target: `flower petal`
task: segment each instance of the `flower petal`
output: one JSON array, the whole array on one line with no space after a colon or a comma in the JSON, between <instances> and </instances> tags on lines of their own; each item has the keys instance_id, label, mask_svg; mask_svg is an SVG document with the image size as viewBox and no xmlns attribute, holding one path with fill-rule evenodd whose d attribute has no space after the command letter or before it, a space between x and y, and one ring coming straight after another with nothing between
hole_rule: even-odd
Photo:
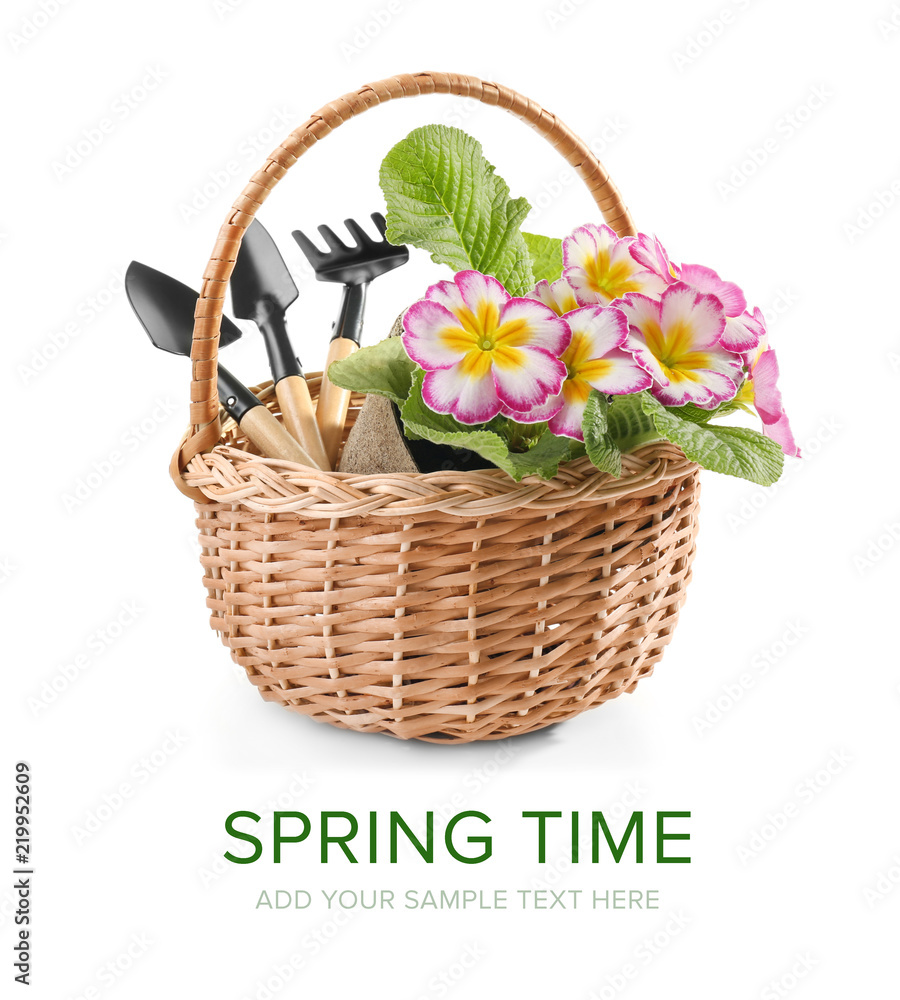
<instances>
[{"instance_id":1,"label":"flower petal","mask_svg":"<svg viewBox=\"0 0 900 1000\"><path fill-rule=\"evenodd\" d=\"M577 363L579 358L584 359L597 358L616 347L620 347L625 343L628 333L628 320L621 308L594 306L580 308L566 314L562 317L568 324L572 333L572 341L578 340L578 358L572 358L572 362ZM572 343L564 358L569 365Z\"/></svg>"},{"instance_id":2,"label":"flower petal","mask_svg":"<svg viewBox=\"0 0 900 1000\"><path fill-rule=\"evenodd\" d=\"M733 317L739 316L747 307L746 299L741 289L735 283L722 280L716 271L701 265L694 265L684 264L680 270L680 277L682 281L701 292L712 294L720 300L724 309L726 316Z\"/></svg>"},{"instance_id":3,"label":"flower petal","mask_svg":"<svg viewBox=\"0 0 900 1000\"><path fill-rule=\"evenodd\" d=\"M682 405L691 401L702 408L712 408L720 403L733 398L736 392L736 384L730 379L721 373L698 369L687 372L673 371L667 386L655 385L651 387L651 392L659 401L668 406Z\"/></svg>"},{"instance_id":4,"label":"flower petal","mask_svg":"<svg viewBox=\"0 0 900 1000\"><path fill-rule=\"evenodd\" d=\"M511 297L499 280L492 276L473 270L458 272L455 276L455 280L465 304L476 315L488 304L493 305L499 312Z\"/></svg>"},{"instance_id":5,"label":"flower petal","mask_svg":"<svg viewBox=\"0 0 900 1000\"><path fill-rule=\"evenodd\" d=\"M644 234L639 234L630 248L631 255L641 266L659 275L667 283L671 283L679 279L679 268L672 263L666 250L657 237Z\"/></svg>"},{"instance_id":6,"label":"flower petal","mask_svg":"<svg viewBox=\"0 0 900 1000\"><path fill-rule=\"evenodd\" d=\"M786 456L793 457L801 457L801 452L795 441L786 413L782 413L778 421L763 426L763 434L780 444Z\"/></svg>"},{"instance_id":7,"label":"flower petal","mask_svg":"<svg viewBox=\"0 0 900 1000\"><path fill-rule=\"evenodd\" d=\"M579 376L593 388L606 394L625 394L637 392L649 388L652 381L651 375L637 363L633 355L615 347L600 358L590 361L579 369Z\"/></svg>"},{"instance_id":8,"label":"flower petal","mask_svg":"<svg viewBox=\"0 0 900 1000\"><path fill-rule=\"evenodd\" d=\"M524 412L515 411L503 403L501 407L501 414L520 423L535 423L548 421L558 413L562 407L564 402L562 394L557 394L549 397L546 403Z\"/></svg>"},{"instance_id":9,"label":"flower petal","mask_svg":"<svg viewBox=\"0 0 900 1000\"><path fill-rule=\"evenodd\" d=\"M582 426L584 412L591 388L585 381L579 378L570 378L565 381L562 390L561 397L564 401L564 405L560 410L548 423L549 428L555 435L568 437L584 442Z\"/></svg>"},{"instance_id":10,"label":"flower petal","mask_svg":"<svg viewBox=\"0 0 900 1000\"><path fill-rule=\"evenodd\" d=\"M725 324L725 316L721 302L714 295L701 293L682 282L676 282L667 288L661 298L660 324L665 338L680 353L682 348L689 350L704 350L718 346Z\"/></svg>"},{"instance_id":11,"label":"flower petal","mask_svg":"<svg viewBox=\"0 0 900 1000\"><path fill-rule=\"evenodd\" d=\"M777 422L784 413L784 409L781 394L777 384L779 372L775 351L769 349L761 355L753 370L752 379L754 394L754 406L765 424L772 424Z\"/></svg>"},{"instance_id":12,"label":"flower petal","mask_svg":"<svg viewBox=\"0 0 900 1000\"><path fill-rule=\"evenodd\" d=\"M721 346L730 351L743 354L753 351L760 343L765 335L765 326L761 311L757 307L752 315L746 311L738 316L728 316L721 340Z\"/></svg>"},{"instance_id":13,"label":"flower petal","mask_svg":"<svg viewBox=\"0 0 900 1000\"><path fill-rule=\"evenodd\" d=\"M500 316L500 324L496 336L498 345L516 347L525 346L541 348L554 355L560 356L567 347L571 339L571 331L567 322L556 315L549 306L530 298L512 298L503 306Z\"/></svg>"},{"instance_id":14,"label":"flower petal","mask_svg":"<svg viewBox=\"0 0 900 1000\"><path fill-rule=\"evenodd\" d=\"M427 406L437 413L452 414L460 423L471 424L484 423L496 416L500 409L500 402L492 379L489 374L478 378L466 372L463 365L459 364L451 368L426 372L422 388L423 398Z\"/></svg>"},{"instance_id":15,"label":"flower petal","mask_svg":"<svg viewBox=\"0 0 900 1000\"><path fill-rule=\"evenodd\" d=\"M404 347L409 357L426 370L448 368L460 361L472 346L472 338L460 325L456 317L443 304L425 299L415 303L406 310L402 321L404 332L402 336Z\"/></svg>"},{"instance_id":16,"label":"flower petal","mask_svg":"<svg viewBox=\"0 0 900 1000\"><path fill-rule=\"evenodd\" d=\"M501 347L493 350L493 377L499 399L514 411L526 412L545 403L548 397L559 392L566 375L565 365L556 357L541 348L523 347Z\"/></svg>"},{"instance_id":17,"label":"flower petal","mask_svg":"<svg viewBox=\"0 0 900 1000\"><path fill-rule=\"evenodd\" d=\"M527 296L542 302L550 308L559 316L578 308L579 304L575 296L574 290L565 278L559 278L551 284L545 280L538 282L534 291Z\"/></svg>"}]
</instances>

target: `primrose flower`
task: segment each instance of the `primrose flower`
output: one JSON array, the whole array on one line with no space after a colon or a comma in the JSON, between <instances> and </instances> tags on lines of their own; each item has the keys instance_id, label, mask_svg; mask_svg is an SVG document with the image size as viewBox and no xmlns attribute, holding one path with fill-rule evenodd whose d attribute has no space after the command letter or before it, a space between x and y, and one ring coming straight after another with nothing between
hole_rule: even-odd
<instances>
[{"instance_id":1,"label":"primrose flower","mask_svg":"<svg viewBox=\"0 0 900 1000\"><path fill-rule=\"evenodd\" d=\"M785 454L792 457L800 457L800 450L795 441L777 384L779 371L775 352L768 347L767 336L764 332L758 346L744 358L748 374L735 399L743 408L754 407L762 420L764 434L780 444Z\"/></svg>"},{"instance_id":2,"label":"primrose flower","mask_svg":"<svg viewBox=\"0 0 900 1000\"><path fill-rule=\"evenodd\" d=\"M657 237L639 233L630 247L630 252L635 261L645 268L659 275L667 285L679 280L680 275L679 268L670 259L666 250Z\"/></svg>"},{"instance_id":3,"label":"primrose flower","mask_svg":"<svg viewBox=\"0 0 900 1000\"><path fill-rule=\"evenodd\" d=\"M425 403L436 413L451 414L463 424L484 423L498 414L504 405L516 411L526 411L546 403L549 396L559 393L567 369L559 357L568 346L572 335L567 324L547 306L530 298L512 298L496 278L472 270L457 273L452 281L442 281L429 288L425 297L407 310L403 319L403 343L409 357L426 371L422 390Z\"/></svg>"},{"instance_id":4,"label":"primrose flower","mask_svg":"<svg viewBox=\"0 0 900 1000\"><path fill-rule=\"evenodd\" d=\"M725 313L720 301L715 295L702 293L682 282L669 285L658 300L636 293L627 295L621 306L629 320L630 330L627 345L638 364L653 377L652 394L665 405L680 405L692 402L707 409L734 397L742 372L742 359L721 347L721 339L725 324Z\"/></svg>"},{"instance_id":5,"label":"primrose flower","mask_svg":"<svg viewBox=\"0 0 900 1000\"><path fill-rule=\"evenodd\" d=\"M579 303L584 306L609 304L629 293L643 293L649 295L659 295L667 284L659 274L641 265L630 252L635 238L620 238L606 225L587 224L578 228L563 241L564 277L573 288Z\"/></svg>"},{"instance_id":6,"label":"primrose flower","mask_svg":"<svg viewBox=\"0 0 900 1000\"><path fill-rule=\"evenodd\" d=\"M582 422L585 406L592 388L607 394L623 394L637 392L650 387L651 376L636 363L634 357L623 348L628 338L628 322L624 313L616 307L584 307L566 314L564 318L572 331L572 340L561 357L567 368L567 376L558 395L550 398L545 406L525 414L504 411L506 415L521 422L548 421L549 429L555 434L583 441Z\"/></svg>"},{"instance_id":7,"label":"primrose flower","mask_svg":"<svg viewBox=\"0 0 900 1000\"><path fill-rule=\"evenodd\" d=\"M529 293L527 297L541 301L550 308L559 316L563 316L567 313L579 308L580 304L577 300L573 288L564 277L551 283L546 280L539 281L533 292Z\"/></svg>"},{"instance_id":8,"label":"primrose flower","mask_svg":"<svg viewBox=\"0 0 900 1000\"><path fill-rule=\"evenodd\" d=\"M737 353L744 353L755 348L760 341L764 328L755 317L748 312L746 299L743 292L735 283L723 280L713 269L700 265L682 265L680 269L680 280L701 292L714 295L722 304L727 319L720 344L727 350Z\"/></svg>"}]
</instances>

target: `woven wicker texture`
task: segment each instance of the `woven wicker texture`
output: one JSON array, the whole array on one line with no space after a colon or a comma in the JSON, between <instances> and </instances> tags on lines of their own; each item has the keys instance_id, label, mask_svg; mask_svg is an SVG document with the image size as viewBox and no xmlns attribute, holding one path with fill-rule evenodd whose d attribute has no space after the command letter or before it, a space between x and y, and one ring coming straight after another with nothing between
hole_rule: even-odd
<instances>
[{"instance_id":1,"label":"woven wicker texture","mask_svg":"<svg viewBox=\"0 0 900 1000\"><path fill-rule=\"evenodd\" d=\"M356 114L393 98L433 93L468 95L516 114L548 138L584 179L606 221L622 235L635 232L628 213L603 168L580 140L556 118L509 88L453 74L421 73L372 83L324 107L279 145L240 196L219 233L198 300L192 354L191 425L172 460L171 474L179 488L195 500L211 623L263 696L311 718L345 728L438 742L496 739L540 729L629 691L651 673L672 633L690 574L697 520L698 468L671 444L656 444L624 457L620 480L598 472L586 458L566 464L550 482L534 478L516 483L500 470L369 476L324 472L256 455L233 421L221 418L216 391L216 356L224 296L244 231L276 182L313 143ZM269 382L256 390L276 416L279 410ZM345 430L351 428L363 399L354 398ZM320 376L311 376L310 391L317 398Z\"/></svg>"}]
</instances>

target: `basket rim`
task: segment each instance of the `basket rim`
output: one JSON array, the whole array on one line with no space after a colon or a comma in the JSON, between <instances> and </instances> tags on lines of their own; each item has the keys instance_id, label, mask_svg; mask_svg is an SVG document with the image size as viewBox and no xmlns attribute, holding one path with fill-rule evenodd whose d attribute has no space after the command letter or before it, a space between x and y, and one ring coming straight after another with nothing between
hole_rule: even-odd
<instances>
[{"instance_id":1,"label":"basket rim","mask_svg":"<svg viewBox=\"0 0 900 1000\"><path fill-rule=\"evenodd\" d=\"M207 503L241 505L260 513L293 512L302 511L315 518L343 518L357 516L393 517L435 513L466 518L494 517L522 509L551 511L563 509L575 503L616 501L652 487L663 481L686 477L699 469L675 444L658 440L622 456L623 472L621 479L596 469L586 456L560 465L558 475L548 481L532 475L517 482L499 467L465 472L454 470L423 473L380 473L375 475L322 471L282 460L262 457L241 448L220 443L211 451L194 455L183 474L186 485L198 489ZM278 406L270 380L252 389L268 406ZM314 394L322 375L315 373L307 376ZM235 426L227 416L222 422L223 433Z\"/></svg>"}]
</instances>

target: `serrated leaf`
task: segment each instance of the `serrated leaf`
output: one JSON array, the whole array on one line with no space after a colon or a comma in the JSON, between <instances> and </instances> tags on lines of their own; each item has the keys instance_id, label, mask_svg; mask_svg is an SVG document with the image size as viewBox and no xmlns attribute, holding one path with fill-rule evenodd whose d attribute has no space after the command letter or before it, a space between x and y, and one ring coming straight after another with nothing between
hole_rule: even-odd
<instances>
[{"instance_id":1,"label":"serrated leaf","mask_svg":"<svg viewBox=\"0 0 900 1000\"><path fill-rule=\"evenodd\" d=\"M641 393L614 396L607 413L608 433L623 454L653 440L658 440L660 436L652 420L644 411L641 405L641 400L647 393Z\"/></svg>"},{"instance_id":2,"label":"serrated leaf","mask_svg":"<svg viewBox=\"0 0 900 1000\"><path fill-rule=\"evenodd\" d=\"M563 268L562 245L562 240L545 236L523 232L523 236L531 258L532 270L535 282L546 280L551 283L561 277Z\"/></svg>"},{"instance_id":3,"label":"serrated leaf","mask_svg":"<svg viewBox=\"0 0 900 1000\"><path fill-rule=\"evenodd\" d=\"M389 337L379 343L362 348L346 358L332 363L328 370L329 379L342 388L362 393L384 395L399 405L408 397L414 373L418 367L407 355L400 337Z\"/></svg>"},{"instance_id":4,"label":"serrated leaf","mask_svg":"<svg viewBox=\"0 0 900 1000\"><path fill-rule=\"evenodd\" d=\"M699 424L681 417L648 394L642 393L641 403L645 413L651 418L660 434L680 447L687 458L709 470L743 478L763 486L772 485L781 476L784 456L780 445L755 430L740 427Z\"/></svg>"},{"instance_id":5,"label":"serrated leaf","mask_svg":"<svg viewBox=\"0 0 900 1000\"><path fill-rule=\"evenodd\" d=\"M601 471L610 473L618 479L621 475L622 468L621 457L621 450L609 434L608 416L610 405L606 395L592 389L586 404L582 422L586 453L596 468Z\"/></svg>"},{"instance_id":6,"label":"serrated leaf","mask_svg":"<svg viewBox=\"0 0 900 1000\"><path fill-rule=\"evenodd\" d=\"M473 269L495 276L513 296L519 296L531 291L534 285L529 252L519 227L531 208L525 198L511 199L508 187L483 155L481 144L462 130L440 125L429 125L414 131L391 149L381 165L380 182L387 204L387 239L393 243L407 243L428 251L436 263L449 265L454 271Z\"/></svg>"},{"instance_id":7,"label":"serrated leaf","mask_svg":"<svg viewBox=\"0 0 900 1000\"><path fill-rule=\"evenodd\" d=\"M401 406L400 413L405 433L411 437L423 438L437 444L443 444L476 452L489 463L504 470L517 482L529 475L537 475L546 480L556 475L560 462L569 459L569 442L546 431L534 447L523 453L510 452L504 440L494 431L462 424L449 415L436 414L423 401L421 389L425 374L419 370L414 377L408 399Z\"/></svg>"}]
</instances>

